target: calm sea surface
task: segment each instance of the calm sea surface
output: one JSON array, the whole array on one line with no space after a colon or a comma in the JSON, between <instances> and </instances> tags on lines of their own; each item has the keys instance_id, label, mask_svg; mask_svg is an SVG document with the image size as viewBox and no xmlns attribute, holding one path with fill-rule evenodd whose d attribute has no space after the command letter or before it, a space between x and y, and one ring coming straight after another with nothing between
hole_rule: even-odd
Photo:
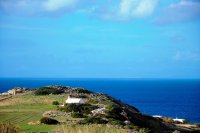
<instances>
[{"instance_id":1,"label":"calm sea surface","mask_svg":"<svg viewBox=\"0 0 200 133\"><path fill-rule=\"evenodd\" d=\"M148 79L40 79L6 78L0 78L0 92L4 92L15 87L24 87L35 88L43 86L52 85L62 85L76 87L82 87L96 92L100 92L108 94L122 101L132 105L139 109L141 112L152 115L161 115L171 117L175 117L189 119L191 123L200 123L200 80L171 80L167 79L167 80L161 79L163 80L155 79L154 80Z\"/></svg>"}]
</instances>

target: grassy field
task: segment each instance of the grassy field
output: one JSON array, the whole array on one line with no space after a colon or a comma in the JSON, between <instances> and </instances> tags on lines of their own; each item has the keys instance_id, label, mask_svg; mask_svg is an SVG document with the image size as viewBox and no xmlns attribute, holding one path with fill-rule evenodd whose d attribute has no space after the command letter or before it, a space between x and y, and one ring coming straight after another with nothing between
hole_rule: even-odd
<instances>
[{"instance_id":1,"label":"grassy field","mask_svg":"<svg viewBox=\"0 0 200 133\"><path fill-rule=\"evenodd\" d=\"M0 102L0 123L10 123L20 128L21 132L38 132L57 131L61 131L65 133L125 133L125 130L122 130L114 128L108 128L107 126L103 125L50 125L40 124L38 123L41 118L42 118L42 114L46 111L52 110L56 110L58 108L54 105L52 105L53 100L54 101L59 101L59 103L63 103L63 102L67 97L68 96L56 95L40 96L36 96L32 94L27 94L23 95L18 95L14 96L11 98L1 101ZM68 118L58 117L57 120L63 120Z\"/></svg>"}]
</instances>

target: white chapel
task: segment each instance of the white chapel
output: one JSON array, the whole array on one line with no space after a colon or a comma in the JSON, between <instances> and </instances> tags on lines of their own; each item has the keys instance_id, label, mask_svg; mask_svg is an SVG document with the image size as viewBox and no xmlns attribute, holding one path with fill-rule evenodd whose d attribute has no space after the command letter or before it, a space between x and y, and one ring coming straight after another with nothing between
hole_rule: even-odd
<instances>
[{"instance_id":1,"label":"white chapel","mask_svg":"<svg viewBox=\"0 0 200 133\"><path fill-rule=\"evenodd\" d=\"M74 98L69 95L67 100L66 101L67 104L84 104L85 102L83 98Z\"/></svg>"}]
</instances>

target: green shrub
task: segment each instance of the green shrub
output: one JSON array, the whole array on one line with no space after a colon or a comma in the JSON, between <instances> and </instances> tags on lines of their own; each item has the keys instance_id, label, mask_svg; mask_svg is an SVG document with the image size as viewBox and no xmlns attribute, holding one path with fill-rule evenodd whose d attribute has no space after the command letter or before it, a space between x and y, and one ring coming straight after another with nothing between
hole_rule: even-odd
<instances>
[{"instance_id":1,"label":"green shrub","mask_svg":"<svg viewBox=\"0 0 200 133\"><path fill-rule=\"evenodd\" d=\"M108 104L106 107L107 110L111 111L114 107L112 104Z\"/></svg>"},{"instance_id":2,"label":"green shrub","mask_svg":"<svg viewBox=\"0 0 200 133\"><path fill-rule=\"evenodd\" d=\"M188 124L189 122L189 120L185 119L183 122L183 124Z\"/></svg>"},{"instance_id":3,"label":"green shrub","mask_svg":"<svg viewBox=\"0 0 200 133\"><path fill-rule=\"evenodd\" d=\"M98 104L100 102L98 100L94 99L89 99L88 102L90 104Z\"/></svg>"},{"instance_id":4,"label":"green shrub","mask_svg":"<svg viewBox=\"0 0 200 133\"><path fill-rule=\"evenodd\" d=\"M106 124L108 122L100 118L90 117L87 118L85 118L83 122L85 123L96 124Z\"/></svg>"},{"instance_id":5,"label":"green shrub","mask_svg":"<svg viewBox=\"0 0 200 133\"><path fill-rule=\"evenodd\" d=\"M62 111L69 112L78 112L84 114L90 114L92 110L96 109L99 107L88 104L66 104L64 105L66 106L57 108Z\"/></svg>"},{"instance_id":6,"label":"green shrub","mask_svg":"<svg viewBox=\"0 0 200 133\"><path fill-rule=\"evenodd\" d=\"M89 94L93 92L90 91L85 89L79 88L77 88L76 92L78 93L82 93Z\"/></svg>"},{"instance_id":7,"label":"green shrub","mask_svg":"<svg viewBox=\"0 0 200 133\"><path fill-rule=\"evenodd\" d=\"M102 118L106 118L106 114L102 114L98 113L94 115L96 116L94 117Z\"/></svg>"},{"instance_id":8,"label":"green shrub","mask_svg":"<svg viewBox=\"0 0 200 133\"><path fill-rule=\"evenodd\" d=\"M139 127L133 124L131 124L127 126L129 127L127 128L132 129L139 130Z\"/></svg>"},{"instance_id":9,"label":"green shrub","mask_svg":"<svg viewBox=\"0 0 200 133\"><path fill-rule=\"evenodd\" d=\"M52 105L59 105L59 102L58 101L54 101L53 100Z\"/></svg>"},{"instance_id":10,"label":"green shrub","mask_svg":"<svg viewBox=\"0 0 200 133\"><path fill-rule=\"evenodd\" d=\"M51 125L54 125L60 123L56 120L51 118L45 117L44 117L40 119L40 123Z\"/></svg>"},{"instance_id":11,"label":"green shrub","mask_svg":"<svg viewBox=\"0 0 200 133\"><path fill-rule=\"evenodd\" d=\"M124 121L127 119L120 113L122 112L122 108L115 106L114 106L107 112L106 117L106 118L111 119L111 118L117 120Z\"/></svg>"},{"instance_id":12,"label":"green shrub","mask_svg":"<svg viewBox=\"0 0 200 133\"><path fill-rule=\"evenodd\" d=\"M55 88L49 87L42 87L40 88L35 91L35 95L44 95L55 94L59 94L63 93L63 90L59 90Z\"/></svg>"},{"instance_id":13,"label":"green shrub","mask_svg":"<svg viewBox=\"0 0 200 133\"><path fill-rule=\"evenodd\" d=\"M108 123L112 125L125 125L123 121L122 121L111 119L111 121L110 119Z\"/></svg>"},{"instance_id":14,"label":"green shrub","mask_svg":"<svg viewBox=\"0 0 200 133\"><path fill-rule=\"evenodd\" d=\"M74 118L84 118L84 115L82 113L76 112L74 112L70 115Z\"/></svg>"}]
</instances>

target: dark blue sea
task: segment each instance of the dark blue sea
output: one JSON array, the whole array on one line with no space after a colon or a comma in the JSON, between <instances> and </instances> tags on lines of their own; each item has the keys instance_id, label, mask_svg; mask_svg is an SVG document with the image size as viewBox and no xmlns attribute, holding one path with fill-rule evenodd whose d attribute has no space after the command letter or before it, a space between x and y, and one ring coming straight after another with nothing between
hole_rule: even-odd
<instances>
[{"instance_id":1,"label":"dark blue sea","mask_svg":"<svg viewBox=\"0 0 200 133\"><path fill-rule=\"evenodd\" d=\"M27 78L29 79L21 78L0 78L0 92L4 92L15 87L24 87L35 88L43 86L52 85L62 85L76 87L82 87L96 92L100 92L108 94L124 102L132 105L139 109L141 112L152 115L160 115L170 117L174 117L188 119L192 123L200 123L200 79L188 79L190 80L182 79L181 80L175 79L116 79L39 79Z\"/></svg>"}]
</instances>

